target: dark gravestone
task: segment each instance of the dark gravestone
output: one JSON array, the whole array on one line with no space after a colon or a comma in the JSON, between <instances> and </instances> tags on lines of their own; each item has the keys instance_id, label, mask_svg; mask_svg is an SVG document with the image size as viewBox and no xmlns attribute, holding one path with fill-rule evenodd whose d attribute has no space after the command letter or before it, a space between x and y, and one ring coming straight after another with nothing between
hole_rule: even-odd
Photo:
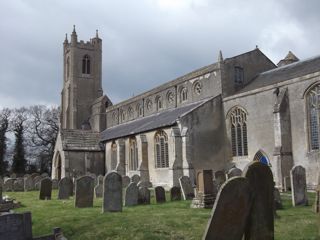
<instances>
[{"instance_id":1,"label":"dark gravestone","mask_svg":"<svg viewBox=\"0 0 320 240\"><path fill-rule=\"evenodd\" d=\"M92 207L93 207L94 187L94 180L92 177L88 176L83 176L77 179L76 178L75 197L75 207L81 208Z\"/></svg>"},{"instance_id":2,"label":"dark gravestone","mask_svg":"<svg viewBox=\"0 0 320 240\"><path fill-rule=\"evenodd\" d=\"M122 176L122 187L125 188L130 184L130 178L127 176Z\"/></svg>"},{"instance_id":3,"label":"dark gravestone","mask_svg":"<svg viewBox=\"0 0 320 240\"><path fill-rule=\"evenodd\" d=\"M212 208L216 197L216 195L214 195L214 190L213 181L212 170L199 170L197 173L197 195L192 201L191 207L196 208Z\"/></svg>"},{"instance_id":4,"label":"dark gravestone","mask_svg":"<svg viewBox=\"0 0 320 240\"><path fill-rule=\"evenodd\" d=\"M218 188L219 189L226 180L226 176L224 172L225 171L216 171L218 172L214 172L216 173L214 174L216 182L217 182Z\"/></svg>"},{"instance_id":5,"label":"dark gravestone","mask_svg":"<svg viewBox=\"0 0 320 240\"><path fill-rule=\"evenodd\" d=\"M184 200L191 200L195 197L194 194L194 189L193 189L191 181L189 177L187 176L183 176L179 178L180 188L181 186L182 193Z\"/></svg>"},{"instance_id":6,"label":"dark gravestone","mask_svg":"<svg viewBox=\"0 0 320 240\"><path fill-rule=\"evenodd\" d=\"M103 213L108 212L118 212L122 211L122 179L121 175L115 172L110 172L104 177L103 192L103 206L102 211Z\"/></svg>"},{"instance_id":7,"label":"dark gravestone","mask_svg":"<svg viewBox=\"0 0 320 240\"><path fill-rule=\"evenodd\" d=\"M161 186L157 186L156 188L155 186L155 191L156 203L162 203L166 202L165 191L163 187Z\"/></svg>"},{"instance_id":8,"label":"dark gravestone","mask_svg":"<svg viewBox=\"0 0 320 240\"><path fill-rule=\"evenodd\" d=\"M141 187L139 188L138 199L138 204L150 204L150 190L146 187Z\"/></svg>"},{"instance_id":9,"label":"dark gravestone","mask_svg":"<svg viewBox=\"0 0 320 240\"><path fill-rule=\"evenodd\" d=\"M234 167L230 169L227 174L228 175L228 179L232 177L239 176L243 175L242 174L242 170L238 168Z\"/></svg>"},{"instance_id":10,"label":"dark gravestone","mask_svg":"<svg viewBox=\"0 0 320 240\"><path fill-rule=\"evenodd\" d=\"M32 240L32 229L31 214L32 213L29 212L25 213L15 213L5 214L0 216L0 240Z\"/></svg>"},{"instance_id":11,"label":"dark gravestone","mask_svg":"<svg viewBox=\"0 0 320 240\"><path fill-rule=\"evenodd\" d=\"M245 234L245 240L254 240L259 239L268 240L274 239L274 184L272 172L268 166L260 162L252 162L247 165L242 175L247 178L249 182L251 188L253 192L253 197L254 197L249 218L248 226L247 226Z\"/></svg>"},{"instance_id":12,"label":"dark gravestone","mask_svg":"<svg viewBox=\"0 0 320 240\"><path fill-rule=\"evenodd\" d=\"M131 182L136 182L134 183L138 184L140 180L140 176L136 174L131 177Z\"/></svg>"},{"instance_id":13,"label":"dark gravestone","mask_svg":"<svg viewBox=\"0 0 320 240\"><path fill-rule=\"evenodd\" d=\"M308 205L307 191L306 180L306 174L305 170L306 169L301 166L294 166L290 172L291 182L292 198L292 202L293 206L304 205Z\"/></svg>"},{"instance_id":14,"label":"dark gravestone","mask_svg":"<svg viewBox=\"0 0 320 240\"><path fill-rule=\"evenodd\" d=\"M49 178L45 178L41 180L40 185L40 190L39 199L42 200L50 200L51 198L52 186L52 182Z\"/></svg>"},{"instance_id":15,"label":"dark gravestone","mask_svg":"<svg viewBox=\"0 0 320 240\"><path fill-rule=\"evenodd\" d=\"M125 206L133 206L138 204L138 197L139 189L136 184L137 183L131 182L127 188L126 187L125 200Z\"/></svg>"},{"instance_id":16,"label":"dark gravestone","mask_svg":"<svg viewBox=\"0 0 320 240\"><path fill-rule=\"evenodd\" d=\"M248 217L249 217L251 205L252 205L252 193L250 187L249 182L246 178L240 177L235 177L230 179L224 184L222 186L217 196L217 198L213 207L211 217L207 225L205 233L203 237L204 240L211 240L215 239L224 240L241 240L244 234Z\"/></svg>"},{"instance_id":17,"label":"dark gravestone","mask_svg":"<svg viewBox=\"0 0 320 240\"><path fill-rule=\"evenodd\" d=\"M73 183L70 177L65 177L61 179L58 184L58 199L69 199L69 197L73 195Z\"/></svg>"},{"instance_id":18,"label":"dark gravestone","mask_svg":"<svg viewBox=\"0 0 320 240\"><path fill-rule=\"evenodd\" d=\"M177 187L175 186L171 188L170 191L170 195L171 201L180 201L181 199L181 191L180 187Z\"/></svg>"}]
</instances>

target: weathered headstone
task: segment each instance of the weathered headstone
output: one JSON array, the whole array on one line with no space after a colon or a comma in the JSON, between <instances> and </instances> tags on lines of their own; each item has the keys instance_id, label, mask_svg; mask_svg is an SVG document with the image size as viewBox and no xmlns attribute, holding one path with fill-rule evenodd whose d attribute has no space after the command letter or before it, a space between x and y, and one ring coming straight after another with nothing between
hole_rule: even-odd
<instances>
[{"instance_id":1,"label":"weathered headstone","mask_svg":"<svg viewBox=\"0 0 320 240\"><path fill-rule=\"evenodd\" d=\"M181 191L180 187L177 187L175 186L171 188L170 191L170 195L171 201L178 201L176 200L180 201L181 199Z\"/></svg>"},{"instance_id":2,"label":"weathered headstone","mask_svg":"<svg viewBox=\"0 0 320 240\"><path fill-rule=\"evenodd\" d=\"M17 240L27 240L32 239L32 230L31 213L29 212L27 213L15 213L5 214L0 216L0 240L8 240L12 239Z\"/></svg>"},{"instance_id":3,"label":"weathered headstone","mask_svg":"<svg viewBox=\"0 0 320 240\"><path fill-rule=\"evenodd\" d=\"M35 186L34 185L34 178L33 180L32 176L27 176L29 177L25 177L24 182L24 190L26 191L30 191L34 190Z\"/></svg>"},{"instance_id":4,"label":"weathered headstone","mask_svg":"<svg viewBox=\"0 0 320 240\"><path fill-rule=\"evenodd\" d=\"M191 207L196 208L212 208L216 197L216 195L214 195L214 192L212 170L201 170L197 172L197 195L192 201Z\"/></svg>"},{"instance_id":5,"label":"weathered headstone","mask_svg":"<svg viewBox=\"0 0 320 240\"><path fill-rule=\"evenodd\" d=\"M187 176L183 176L179 178L179 181L182 192L182 195L184 200L191 200L195 197L194 192L190 178Z\"/></svg>"},{"instance_id":6,"label":"weathered headstone","mask_svg":"<svg viewBox=\"0 0 320 240\"><path fill-rule=\"evenodd\" d=\"M45 178L40 181L40 190L39 199L42 200L49 200L51 199L52 187L52 182L49 178Z\"/></svg>"},{"instance_id":7,"label":"weathered headstone","mask_svg":"<svg viewBox=\"0 0 320 240\"><path fill-rule=\"evenodd\" d=\"M104 177L103 190L103 206L102 211L103 213L108 212L117 212L122 211L122 179L121 175L115 172L110 172Z\"/></svg>"},{"instance_id":8,"label":"weathered headstone","mask_svg":"<svg viewBox=\"0 0 320 240\"><path fill-rule=\"evenodd\" d=\"M76 179L75 190L75 207L81 208L92 207L93 207L94 187L94 180L92 177L88 176L83 176Z\"/></svg>"},{"instance_id":9,"label":"weathered headstone","mask_svg":"<svg viewBox=\"0 0 320 240\"><path fill-rule=\"evenodd\" d=\"M58 184L58 199L69 199L69 197L73 195L73 183L70 177L65 177L61 179Z\"/></svg>"},{"instance_id":10,"label":"weathered headstone","mask_svg":"<svg viewBox=\"0 0 320 240\"><path fill-rule=\"evenodd\" d=\"M97 198L102 198L103 196L103 184L99 183L95 186L94 191L96 199Z\"/></svg>"},{"instance_id":11,"label":"weathered headstone","mask_svg":"<svg viewBox=\"0 0 320 240\"><path fill-rule=\"evenodd\" d=\"M292 198L292 202L293 206L304 205L308 205L307 191L306 180L306 174L305 170L306 169L301 166L294 166L290 172L291 182Z\"/></svg>"},{"instance_id":12,"label":"weathered headstone","mask_svg":"<svg viewBox=\"0 0 320 240\"><path fill-rule=\"evenodd\" d=\"M133 182L137 184L138 184L140 180L140 176L136 174L131 177L131 182Z\"/></svg>"},{"instance_id":13,"label":"weathered headstone","mask_svg":"<svg viewBox=\"0 0 320 240\"><path fill-rule=\"evenodd\" d=\"M18 178L14 181L13 188L13 189L15 192L24 191L24 179L22 178Z\"/></svg>"},{"instance_id":14,"label":"weathered headstone","mask_svg":"<svg viewBox=\"0 0 320 240\"><path fill-rule=\"evenodd\" d=\"M228 175L228 179L232 177L239 176L243 175L242 174L242 170L238 168L234 167L230 169L227 174Z\"/></svg>"},{"instance_id":15,"label":"weathered headstone","mask_svg":"<svg viewBox=\"0 0 320 240\"><path fill-rule=\"evenodd\" d=\"M156 203L162 203L166 202L165 190L164 189L162 186L158 186L154 188L155 192Z\"/></svg>"},{"instance_id":16,"label":"weathered headstone","mask_svg":"<svg viewBox=\"0 0 320 240\"><path fill-rule=\"evenodd\" d=\"M249 218L249 223L246 229L245 236L246 234L246 240L263 239L265 240L274 239L274 185L273 176L270 167L260 162L255 161L248 164L243 172L243 176L247 178L249 182L254 197Z\"/></svg>"},{"instance_id":17,"label":"weathered headstone","mask_svg":"<svg viewBox=\"0 0 320 240\"><path fill-rule=\"evenodd\" d=\"M125 198L125 206L133 206L138 204L138 197L139 189L136 184L137 183L131 182L127 188L126 187Z\"/></svg>"},{"instance_id":18,"label":"weathered headstone","mask_svg":"<svg viewBox=\"0 0 320 240\"><path fill-rule=\"evenodd\" d=\"M130 179L128 176L122 176L122 187L125 188L129 185L131 180Z\"/></svg>"},{"instance_id":19,"label":"weathered headstone","mask_svg":"<svg viewBox=\"0 0 320 240\"><path fill-rule=\"evenodd\" d=\"M58 189L58 185L59 181L57 179L53 179L52 182L52 189Z\"/></svg>"},{"instance_id":20,"label":"weathered headstone","mask_svg":"<svg viewBox=\"0 0 320 240\"><path fill-rule=\"evenodd\" d=\"M17 180L13 178L9 178L5 180L3 186L3 190L6 191L13 191L13 186L15 180Z\"/></svg>"},{"instance_id":21,"label":"weathered headstone","mask_svg":"<svg viewBox=\"0 0 320 240\"><path fill-rule=\"evenodd\" d=\"M214 205L212 211L211 218L210 218L203 236L203 240L211 240L215 239L224 240L241 240L244 234L248 217L249 217L251 205L252 205L252 193L250 187L249 182L246 178L240 177L235 177L230 179L221 187ZM263 238L256 238L259 239L265 239Z\"/></svg>"},{"instance_id":22,"label":"weathered headstone","mask_svg":"<svg viewBox=\"0 0 320 240\"><path fill-rule=\"evenodd\" d=\"M150 204L150 190L146 187L141 187L139 188L138 199L138 204Z\"/></svg>"},{"instance_id":23,"label":"weathered headstone","mask_svg":"<svg viewBox=\"0 0 320 240\"><path fill-rule=\"evenodd\" d=\"M216 171L218 172L214 172L216 173L214 174L216 182L217 182L218 188L219 189L226 180L226 176L224 172L225 171Z\"/></svg>"}]
</instances>

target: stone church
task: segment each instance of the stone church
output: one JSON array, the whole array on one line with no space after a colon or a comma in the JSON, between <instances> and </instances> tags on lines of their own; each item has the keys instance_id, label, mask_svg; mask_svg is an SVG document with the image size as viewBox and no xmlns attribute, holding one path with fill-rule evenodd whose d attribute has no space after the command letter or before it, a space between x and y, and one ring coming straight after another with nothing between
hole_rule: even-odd
<instances>
[{"instance_id":1,"label":"stone church","mask_svg":"<svg viewBox=\"0 0 320 240\"><path fill-rule=\"evenodd\" d=\"M215 171L226 171L235 166L242 169L251 161L260 161L271 167L277 187L282 188L285 180L290 174L290 169L297 164L306 168L308 188L313 188L316 184L320 168L320 56L304 60L300 60L291 52L276 65L262 52L257 48L239 55L224 59L220 51L215 63L205 66L117 104L112 104L108 97L103 95L101 80L102 41L97 35L88 42L78 41L75 29L71 35L71 43L66 39L63 45L64 78L61 96L61 109L60 130L56 144L51 176L58 179L65 176L73 177L89 173L104 174L114 170L123 175L131 176L138 173L143 181L151 181L154 185L171 186L178 185L178 178L184 175L190 176L195 182L195 173L201 169L211 169Z\"/></svg>"}]
</instances>

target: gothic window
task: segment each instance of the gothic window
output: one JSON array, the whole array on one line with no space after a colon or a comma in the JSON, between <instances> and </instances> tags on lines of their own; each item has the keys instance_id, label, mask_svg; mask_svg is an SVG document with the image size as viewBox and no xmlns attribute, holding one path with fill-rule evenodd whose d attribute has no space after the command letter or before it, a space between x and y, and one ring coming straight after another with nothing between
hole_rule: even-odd
<instances>
[{"instance_id":1,"label":"gothic window","mask_svg":"<svg viewBox=\"0 0 320 240\"><path fill-rule=\"evenodd\" d=\"M161 97L160 96L156 98L157 107L157 111L161 110L163 107L163 102Z\"/></svg>"},{"instance_id":2,"label":"gothic window","mask_svg":"<svg viewBox=\"0 0 320 240\"><path fill-rule=\"evenodd\" d=\"M184 102L187 101L188 95L187 96L188 92L187 94L187 88L183 87L180 91L180 102Z\"/></svg>"},{"instance_id":3,"label":"gothic window","mask_svg":"<svg viewBox=\"0 0 320 240\"><path fill-rule=\"evenodd\" d=\"M137 105L136 109L139 117L143 116L143 108L141 104L137 104Z\"/></svg>"},{"instance_id":4,"label":"gothic window","mask_svg":"<svg viewBox=\"0 0 320 240\"><path fill-rule=\"evenodd\" d=\"M310 89L306 96L307 108L308 129L309 131L309 146L310 150L319 150L320 148L319 139L320 131L319 133L320 112L320 84L318 84Z\"/></svg>"},{"instance_id":5,"label":"gothic window","mask_svg":"<svg viewBox=\"0 0 320 240\"><path fill-rule=\"evenodd\" d=\"M150 100L148 100L146 105L148 110L151 111L152 109L152 101Z\"/></svg>"},{"instance_id":6,"label":"gothic window","mask_svg":"<svg viewBox=\"0 0 320 240\"><path fill-rule=\"evenodd\" d=\"M231 136L231 140L232 150L233 156L247 156L248 154L247 130L247 116L245 112L241 108L235 107L230 113Z\"/></svg>"},{"instance_id":7,"label":"gothic window","mask_svg":"<svg viewBox=\"0 0 320 240\"><path fill-rule=\"evenodd\" d=\"M129 107L128 112L128 117L129 119L133 119L134 115L134 111L133 111L132 107Z\"/></svg>"},{"instance_id":8,"label":"gothic window","mask_svg":"<svg viewBox=\"0 0 320 240\"><path fill-rule=\"evenodd\" d=\"M120 113L121 121L125 121L126 117L125 111L122 110Z\"/></svg>"},{"instance_id":9,"label":"gothic window","mask_svg":"<svg viewBox=\"0 0 320 240\"><path fill-rule=\"evenodd\" d=\"M234 78L235 85L236 87L238 86L242 86L244 82L244 71L242 67L235 67Z\"/></svg>"},{"instance_id":10,"label":"gothic window","mask_svg":"<svg viewBox=\"0 0 320 240\"><path fill-rule=\"evenodd\" d=\"M117 165L117 145L114 141L111 146L111 170L115 170Z\"/></svg>"},{"instance_id":11,"label":"gothic window","mask_svg":"<svg viewBox=\"0 0 320 240\"><path fill-rule=\"evenodd\" d=\"M82 60L82 73L85 74L90 74L90 57L87 55L85 55Z\"/></svg>"},{"instance_id":12,"label":"gothic window","mask_svg":"<svg viewBox=\"0 0 320 240\"><path fill-rule=\"evenodd\" d=\"M194 93L198 95L200 95L202 90L202 87L199 81L198 81L194 84L194 88L192 89L194 89Z\"/></svg>"},{"instance_id":13,"label":"gothic window","mask_svg":"<svg viewBox=\"0 0 320 240\"><path fill-rule=\"evenodd\" d=\"M172 91L169 91L167 94L167 100L169 104L172 104L174 101L174 95Z\"/></svg>"},{"instance_id":14,"label":"gothic window","mask_svg":"<svg viewBox=\"0 0 320 240\"><path fill-rule=\"evenodd\" d=\"M169 162L168 143L168 139L167 135L163 130L159 131L155 134L155 162L156 168L168 168L169 166Z\"/></svg>"},{"instance_id":15,"label":"gothic window","mask_svg":"<svg viewBox=\"0 0 320 240\"><path fill-rule=\"evenodd\" d=\"M129 142L130 146L129 159L129 170L134 171L138 169L138 152L137 143L135 138L130 138Z\"/></svg>"}]
</instances>

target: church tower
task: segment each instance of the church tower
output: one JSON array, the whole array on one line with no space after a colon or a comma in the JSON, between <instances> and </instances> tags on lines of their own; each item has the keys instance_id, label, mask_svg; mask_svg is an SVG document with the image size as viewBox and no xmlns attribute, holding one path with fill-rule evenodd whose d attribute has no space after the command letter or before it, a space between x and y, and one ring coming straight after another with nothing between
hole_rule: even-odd
<instances>
[{"instance_id":1,"label":"church tower","mask_svg":"<svg viewBox=\"0 0 320 240\"><path fill-rule=\"evenodd\" d=\"M98 37L98 30L95 37L86 42L82 41L78 41L75 25L69 43L67 36L63 44L63 62L64 66L63 71L63 89L61 93L61 108L60 123L61 129L90 129L89 121L92 114L92 105L96 99L100 98L103 94L101 76L102 78L102 40Z\"/></svg>"}]
</instances>

